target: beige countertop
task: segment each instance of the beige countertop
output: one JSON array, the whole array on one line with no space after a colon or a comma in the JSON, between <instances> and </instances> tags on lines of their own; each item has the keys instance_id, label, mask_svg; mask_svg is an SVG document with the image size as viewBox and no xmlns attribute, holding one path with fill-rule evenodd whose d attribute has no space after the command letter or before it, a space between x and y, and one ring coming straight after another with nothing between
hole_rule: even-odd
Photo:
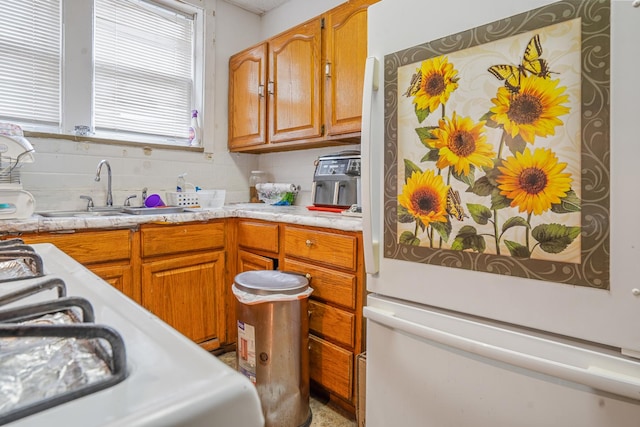
<instances>
[{"instance_id":1,"label":"beige countertop","mask_svg":"<svg viewBox=\"0 0 640 427\"><path fill-rule=\"evenodd\" d=\"M0 220L0 234L26 232L46 232L67 230L98 229L112 228L117 229L134 227L146 223L179 223L205 221L213 219L238 217L311 226L330 228L346 231L362 231L362 221L360 217L349 216L337 213L311 211L301 206L277 206L243 203L227 205L222 208L209 210L191 210L187 212L171 214L147 215L133 215L82 217L45 217L35 214L28 219L16 220Z\"/></svg>"}]
</instances>

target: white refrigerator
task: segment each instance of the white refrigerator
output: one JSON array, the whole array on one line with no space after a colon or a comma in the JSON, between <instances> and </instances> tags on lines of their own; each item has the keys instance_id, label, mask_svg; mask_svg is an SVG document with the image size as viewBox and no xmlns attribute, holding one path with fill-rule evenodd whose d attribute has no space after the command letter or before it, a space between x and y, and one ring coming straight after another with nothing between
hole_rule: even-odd
<instances>
[{"instance_id":1,"label":"white refrigerator","mask_svg":"<svg viewBox=\"0 0 640 427\"><path fill-rule=\"evenodd\" d=\"M368 8L369 51L364 87L362 157L363 229L368 298L364 313L367 320L366 426L526 426L537 427L640 426L640 222L636 210L640 208L640 139L638 132L640 89L640 9L638 1L452 0L382 0Z\"/></svg>"}]
</instances>

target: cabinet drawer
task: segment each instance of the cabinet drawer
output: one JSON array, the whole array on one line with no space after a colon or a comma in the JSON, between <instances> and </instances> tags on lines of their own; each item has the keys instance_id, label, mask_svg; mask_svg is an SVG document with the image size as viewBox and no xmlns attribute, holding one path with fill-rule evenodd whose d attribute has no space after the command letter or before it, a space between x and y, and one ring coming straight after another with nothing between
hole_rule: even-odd
<instances>
[{"instance_id":1,"label":"cabinet drawer","mask_svg":"<svg viewBox=\"0 0 640 427\"><path fill-rule=\"evenodd\" d=\"M278 229L278 224L253 222L245 221L240 221L238 224L238 243L240 247L262 250L274 253L278 253L279 249L278 240L279 236Z\"/></svg>"},{"instance_id":2,"label":"cabinet drawer","mask_svg":"<svg viewBox=\"0 0 640 427\"><path fill-rule=\"evenodd\" d=\"M347 351L335 345L321 339L311 334L309 338L310 358L310 378L314 381L341 397L350 401L352 399L353 381L353 362L354 358L353 353Z\"/></svg>"},{"instance_id":3,"label":"cabinet drawer","mask_svg":"<svg viewBox=\"0 0 640 427\"><path fill-rule=\"evenodd\" d=\"M86 265L122 260L130 260L132 248L131 237L131 230L126 229L124 230L92 231L88 232L59 233L49 233L29 235L22 236L26 244L44 243L51 243L80 263Z\"/></svg>"},{"instance_id":4,"label":"cabinet drawer","mask_svg":"<svg viewBox=\"0 0 640 427\"><path fill-rule=\"evenodd\" d=\"M312 300L309 300L309 307L310 316L309 325L310 330L326 338L349 347L353 348L355 344L355 314Z\"/></svg>"},{"instance_id":5,"label":"cabinet drawer","mask_svg":"<svg viewBox=\"0 0 640 427\"><path fill-rule=\"evenodd\" d=\"M142 257L154 256L219 248L224 247L224 222L208 224L192 224L142 227L141 234Z\"/></svg>"},{"instance_id":6,"label":"cabinet drawer","mask_svg":"<svg viewBox=\"0 0 640 427\"><path fill-rule=\"evenodd\" d=\"M356 270L356 259L357 241L356 237L352 236L320 231L286 226L284 233L285 254L293 257L311 260L317 262L351 270Z\"/></svg>"},{"instance_id":7,"label":"cabinet drawer","mask_svg":"<svg viewBox=\"0 0 640 427\"><path fill-rule=\"evenodd\" d=\"M346 308L356 309L356 290L357 280L355 275L312 265L287 258L285 257L283 271L291 271L311 276L310 286L314 289L312 296L313 298L340 305Z\"/></svg>"}]
</instances>

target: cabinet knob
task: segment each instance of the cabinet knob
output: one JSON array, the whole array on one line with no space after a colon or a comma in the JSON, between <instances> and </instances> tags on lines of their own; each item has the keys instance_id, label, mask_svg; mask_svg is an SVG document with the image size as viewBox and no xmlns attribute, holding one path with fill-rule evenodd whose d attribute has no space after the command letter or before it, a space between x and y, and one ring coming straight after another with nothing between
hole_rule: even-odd
<instances>
[{"instance_id":1,"label":"cabinet knob","mask_svg":"<svg viewBox=\"0 0 640 427\"><path fill-rule=\"evenodd\" d=\"M305 245L306 243L306 246L310 248L313 244L314 243L310 240L306 240Z\"/></svg>"},{"instance_id":2,"label":"cabinet knob","mask_svg":"<svg viewBox=\"0 0 640 427\"><path fill-rule=\"evenodd\" d=\"M258 96L261 98L265 97L264 96L264 84L263 86L262 84L258 86Z\"/></svg>"}]
</instances>

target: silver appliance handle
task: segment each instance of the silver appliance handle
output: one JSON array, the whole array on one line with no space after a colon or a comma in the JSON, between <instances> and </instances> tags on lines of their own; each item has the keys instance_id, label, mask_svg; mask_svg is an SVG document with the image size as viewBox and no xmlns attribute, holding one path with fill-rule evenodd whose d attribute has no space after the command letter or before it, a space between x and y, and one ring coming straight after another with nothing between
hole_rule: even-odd
<instances>
[{"instance_id":1,"label":"silver appliance handle","mask_svg":"<svg viewBox=\"0 0 640 427\"><path fill-rule=\"evenodd\" d=\"M361 135L361 192L364 253L365 272L369 274L376 274L379 269L379 217L382 213L378 212L380 204L377 199L381 196L381 191L375 191L374 179L378 179L372 175L372 170L379 170L371 163L378 157L372 158L371 135L373 101L374 93L378 91L378 60L374 57L368 57L366 61L364 78Z\"/></svg>"},{"instance_id":2,"label":"silver appliance handle","mask_svg":"<svg viewBox=\"0 0 640 427\"><path fill-rule=\"evenodd\" d=\"M342 182L341 181L338 181L334 182L333 198L332 203L334 205L338 205L339 196L340 186Z\"/></svg>"},{"instance_id":3,"label":"silver appliance handle","mask_svg":"<svg viewBox=\"0 0 640 427\"><path fill-rule=\"evenodd\" d=\"M312 204L315 204L316 202L316 196L317 182L313 180L311 192L311 196Z\"/></svg>"},{"instance_id":4,"label":"silver appliance handle","mask_svg":"<svg viewBox=\"0 0 640 427\"><path fill-rule=\"evenodd\" d=\"M398 316L393 312L368 305L363 308L364 315L367 319L380 325L476 355L576 383L636 400L640 400L640 370L638 362L582 347L550 339L438 313L431 312L436 318L427 324L438 325L438 328L416 323ZM483 339L473 339L479 336Z\"/></svg>"}]
</instances>

